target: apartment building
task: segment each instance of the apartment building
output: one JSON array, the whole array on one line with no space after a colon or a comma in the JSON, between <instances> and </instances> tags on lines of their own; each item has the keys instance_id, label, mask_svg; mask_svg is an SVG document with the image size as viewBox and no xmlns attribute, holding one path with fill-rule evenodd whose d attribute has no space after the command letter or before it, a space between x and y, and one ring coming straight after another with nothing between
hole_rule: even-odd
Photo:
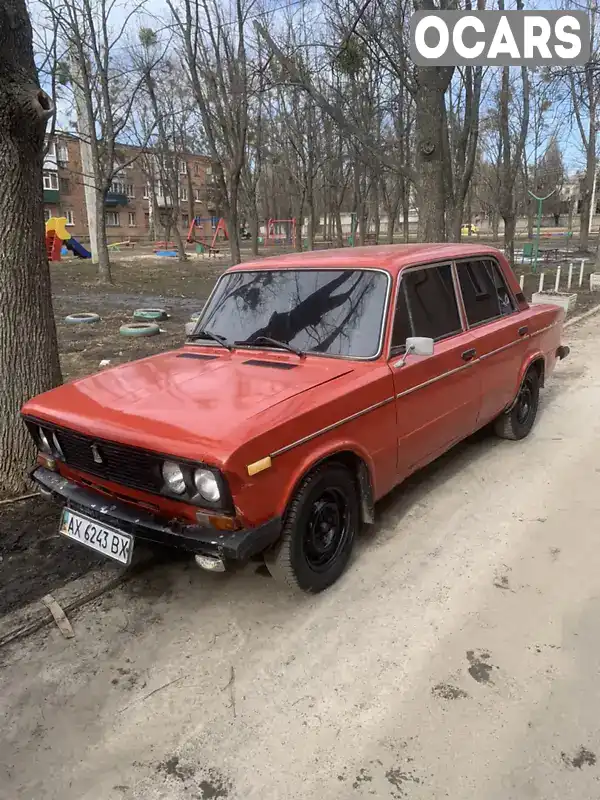
<instances>
[{"instance_id":1,"label":"apartment building","mask_svg":"<svg viewBox=\"0 0 600 800\"><path fill-rule=\"evenodd\" d=\"M119 171L105 197L104 210L109 242L148 240L150 233L151 210L150 191L147 172L143 169L145 159L153 156L140 148L123 145L118 148L119 163L125 164L137 156L136 160ZM79 138L71 134L58 132L51 143L44 161L43 184L44 211L46 220L52 216L65 216L74 237L85 240L89 237ZM187 233L192 217L205 218L204 230L207 236L215 225L208 220L218 215L211 162L207 156L187 154L180 160L180 197L175 200L180 205L180 226L182 233ZM159 209L173 206L173 200L165 195L160 183L156 183L154 188ZM158 236L162 235L161 228L157 227Z\"/></svg>"}]
</instances>

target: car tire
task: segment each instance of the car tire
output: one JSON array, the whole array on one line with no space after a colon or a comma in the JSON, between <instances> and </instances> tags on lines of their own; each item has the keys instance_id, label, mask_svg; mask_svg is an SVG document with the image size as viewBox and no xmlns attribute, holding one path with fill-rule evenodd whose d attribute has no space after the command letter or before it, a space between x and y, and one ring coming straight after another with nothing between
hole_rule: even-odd
<instances>
[{"instance_id":1,"label":"car tire","mask_svg":"<svg viewBox=\"0 0 600 800\"><path fill-rule=\"evenodd\" d=\"M126 336L133 337L150 336L155 335L160 333L159 325L153 322L146 323L130 323L122 325L119 330L120 334Z\"/></svg>"},{"instance_id":2,"label":"car tire","mask_svg":"<svg viewBox=\"0 0 600 800\"><path fill-rule=\"evenodd\" d=\"M516 403L513 408L496 419L494 425L495 433L501 438L513 440L519 440L525 438L530 432L534 424L538 412L540 382L538 373L535 368L530 368L526 375L520 388Z\"/></svg>"},{"instance_id":3,"label":"car tire","mask_svg":"<svg viewBox=\"0 0 600 800\"><path fill-rule=\"evenodd\" d=\"M281 537L276 546L265 555L265 561L270 574L276 579L293 589L309 593L317 593L332 585L344 571L350 558L360 519L357 482L349 470L342 465L329 463L315 470L304 479L289 505L286 513Z\"/></svg>"}]
</instances>

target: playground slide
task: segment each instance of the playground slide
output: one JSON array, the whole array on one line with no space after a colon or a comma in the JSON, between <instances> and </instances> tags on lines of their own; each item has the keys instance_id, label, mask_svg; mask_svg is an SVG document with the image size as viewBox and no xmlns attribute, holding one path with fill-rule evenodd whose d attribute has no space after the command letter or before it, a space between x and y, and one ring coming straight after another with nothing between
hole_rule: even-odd
<instances>
[{"instance_id":1,"label":"playground slide","mask_svg":"<svg viewBox=\"0 0 600 800\"><path fill-rule=\"evenodd\" d=\"M91 253L85 248L75 239L72 237L65 242L65 246L74 253L77 257L85 259L91 258Z\"/></svg>"}]
</instances>

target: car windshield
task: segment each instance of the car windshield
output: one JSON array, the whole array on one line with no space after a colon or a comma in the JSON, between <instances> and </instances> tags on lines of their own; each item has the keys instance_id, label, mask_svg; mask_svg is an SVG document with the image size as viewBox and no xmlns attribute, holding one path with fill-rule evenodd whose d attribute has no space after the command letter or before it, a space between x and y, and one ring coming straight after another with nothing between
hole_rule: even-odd
<instances>
[{"instance_id":1,"label":"car windshield","mask_svg":"<svg viewBox=\"0 0 600 800\"><path fill-rule=\"evenodd\" d=\"M291 270L240 271L227 274L220 281L197 326L197 330L208 330L225 338L230 343L251 346L258 337L268 337L306 352L361 358L375 357L379 351L389 276L379 271L316 269ZM255 346L272 346L262 341Z\"/></svg>"}]
</instances>

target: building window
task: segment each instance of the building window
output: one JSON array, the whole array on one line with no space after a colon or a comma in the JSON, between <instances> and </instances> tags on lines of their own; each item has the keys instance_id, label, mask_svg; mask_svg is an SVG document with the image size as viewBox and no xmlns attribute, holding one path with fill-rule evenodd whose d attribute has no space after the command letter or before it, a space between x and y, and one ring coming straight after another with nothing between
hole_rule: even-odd
<instances>
[{"instance_id":1,"label":"building window","mask_svg":"<svg viewBox=\"0 0 600 800\"><path fill-rule=\"evenodd\" d=\"M110 211L105 213L105 222L107 227L119 227L120 225L119 212Z\"/></svg>"},{"instance_id":2,"label":"building window","mask_svg":"<svg viewBox=\"0 0 600 800\"><path fill-rule=\"evenodd\" d=\"M128 226L131 227L135 227L136 223L136 217L135 212L129 212L128 215Z\"/></svg>"},{"instance_id":3,"label":"building window","mask_svg":"<svg viewBox=\"0 0 600 800\"><path fill-rule=\"evenodd\" d=\"M181 186L180 189L180 197L181 201L185 201L184 202L188 200L188 191L187 187Z\"/></svg>"},{"instance_id":4,"label":"building window","mask_svg":"<svg viewBox=\"0 0 600 800\"><path fill-rule=\"evenodd\" d=\"M46 157L47 158L51 160L56 160L56 144L55 142L51 142L48 146Z\"/></svg>"},{"instance_id":5,"label":"building window","mask_svg":"<svg viewBox=\"0 0 600 800\"><path fill-rule=\"evenodd\" d=\"M194 192L194 198L195 202L202 202L202 194L201 189L195 187Z\"/></svg>"},{"instance_id":6,"label":"building window","mask_svg":"<svg viewBox=\"0 0 600 800\"><path fill-rule=\"evenodd\" d=\"M150 186L147 182L144 187L143 195L143 199L149 199L150 187Z\"/></svg>"},{"instance_id":7,"label":"building window","mask_svg":"<svg viewBox=\"0 0 600 800\"><path fill-rule=\"evenodd\" d=\"M67 163L69 159L68 158L68 146L64 143L60 143L57 148L57 155L58 161Z\"/></svg>"},{"instance_id":8,"label":"building window","mask_svg":"<svg viewBox=\"0 0 600 800\"><path fill-rule=\"evenodd\" d=\"M212 165L211 167L210 165L206 167L205 172L205 173L207 176L211 176L212 174Z\"/></svg>"},{"instance_id":9,"label":"building window","mask_svg":"<svg viewBox=\"0 0 600 800\"><path fill-rule=\"evenodd\" d=\"M187 214L182 214L182 225L186 230L189 226L189 215Z\"/></svg>"},{"instance_id":10,"label":"building window","mask_svg":"<svg viewBox=\"0 0 600 800\"><path fill-rule=\"evenodd\" d=\"M129 198L133 198L135 197L133 184L127 184L123 182L119 181L113 181L110 188L110 192L116 194L124 195Z\"/></svg>"},{"instance_id":11,"label":"building window","mask_svg":"<svg viewBox=\"0 0 600 800\"><path fill-rule=\"evenodd\" d=\"M43 173L43 188L47 190L58 190L59 186L57 173L48 171Z\"/></svg>"},{"instance_id":12,"label":"building window","mask_svg":"<svg viewBox=\"0 0 600 800\"><path fill-rule=\"evenodd\" d=\"M66 195L70 194L70 187L69 180L61 177L59 180L60 191L61 193Z\"/></svg>"},{"instance_id":13,"label":"building window","mask_svg":"<svg viewBox=\"0 0 600 800\"><path fill-rule=\"evenodd\" d=\"M181 175L187 175L187 163L184 161L180 161L179 170Z\"/></svg>"},{"instance_id":14,"label":"building window","mask_svg":"<svg viewBox=\"0 0 600 800\"><path fill-rule=\"evenodd\" d=\"M146 229L149 229L150 225L150 216L148 212L145 212L144 217L144 224Z\"/></svg>"},{"instance_id":15,"label":"building window","mask_svg":"<svg viewBox=\"0 0 600 800\"><path fill-rule=\"evenodd\" d=\"M44 210L44 219L46 223L50 218L54 216L53 210L54 209L45 207Z\"/></svg>"},{"instance_id":16,"label":"building window","mask_svg":"<svg viewBox=\"0 0 600 800\"><path fill-rule=\"evenodd\" d=\"M201 177L202 175L202 167L201 163L195 161L193 170L195 178L196 177Z\"/></svg>"},{"instance_id":17,"label":"building window","mask_svg":"<svg viewBox=\"0 0 600 800\"><path fill-rule=\"evenodd\" d=\"M73 226L74 224L73 210L65 210L64 214L66 218L66 225L69 226Z\"/></svg>"}]
</instances>

